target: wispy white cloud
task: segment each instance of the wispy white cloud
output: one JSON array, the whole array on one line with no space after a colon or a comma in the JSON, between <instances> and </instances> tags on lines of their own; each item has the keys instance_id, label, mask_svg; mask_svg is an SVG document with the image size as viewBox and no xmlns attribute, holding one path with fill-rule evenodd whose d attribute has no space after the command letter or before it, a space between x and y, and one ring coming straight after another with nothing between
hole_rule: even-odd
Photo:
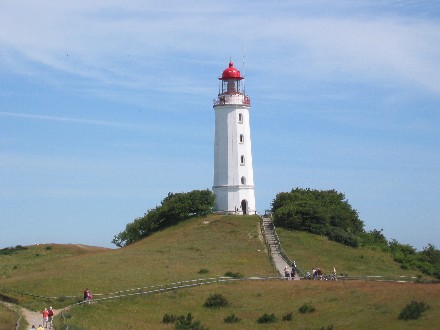
<instances>
[{"instance_id":1,"label":"wispy white cloud","mask_svg":"<svg viewBox=\"0 0 440 330\"><path fill-rule=\"evenodd\" d=\"M130 124L100 120L86 119L66 117L60 116L38 115L22 113L12 112L4 112L0 112L0 116L16 118L31 119L36 120L53 121L71 123L92 125L105 126L110 126L119 128L130 129L146 129L147 127L142 125Z\"/></svg>"},{"instance_id":2,"label":"wispy white cloud","mask_svg":"<svg viewBox=\"0 0 440 330\"><path fill-rule=\"evenodd\" d=\"M23 3L11 2L3 6L0 16L1 25L0 43L11 67L27 69L34 64L41 64L40 71L51 70L111 85L162 91L171 88L190 91L191 83L184 85L182 81L191 82L194 66L187 63L186 57L198 58L201 63L206 58L216 58L232 51L240 53L245 43L255 63L265 63L251 67L257 75L275 74L284 80L300 75L310 79L336 80L341 74L359 79L394 81L416 85L438 94L440 89L440 22L422 17L411 18L394 14L391 9L385 16L368 0L355 5L340 0L326 15L320 11L315 16L310 12L303 13L304 2L284 3L282 12L263 2L258 2L248 8L249 4L227 4L223 6L196 1L175 2L173 9L156 2L132 2L128 5L119 1L101 2L30 2ZM346 18L333 8L345 8L355 14ZM372 11L363 16L356 15L356 10L370 6ZM399 7L412 6L410 2L402 2ZM314 6L324 6L318 0Z\"/></svg>"}]
</instances>

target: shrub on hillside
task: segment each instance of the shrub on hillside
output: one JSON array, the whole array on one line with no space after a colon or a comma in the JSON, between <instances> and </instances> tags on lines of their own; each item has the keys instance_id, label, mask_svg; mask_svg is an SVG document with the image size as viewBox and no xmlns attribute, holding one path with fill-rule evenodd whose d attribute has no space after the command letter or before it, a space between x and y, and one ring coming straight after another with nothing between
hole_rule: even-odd
<instances>
[{"instance_id":1,"label":"shrub on hillside","mask_svg":"<svg viewBox=\"0 0 440 330\"><path fill-rule=\"evenodd\" d=\"M227 272L223 275L227 277L238 278L242 278L244 277L241 273L228 271L229 272Z\"/></svg>"},{"instance_id":2,"label":"shrub on hillside","mask_svg":"<svg viewBox=\"0 0 440 330\"><path fill-rule=\"evenodd\" d=\"M20 245L16 245L15 247L8 247L1 249L0 250L0 255L8 255L21 251L29 249Z\"/></svg>"},{"instance_id":3,"label":"shrub on hillside","mask_svg":"<svg viewBox=\"0 0 440 330\"><path fill-rule=\"evenodd\" d=\"M291 321L293 318L293 312L289 312L291 313L287 313L282 316L282 320L285 321Z\"/></svg>"},{"instance_id":4,"label":"shrub on hillside","mask_svg":"<svg viewBox=\"0 0 440 330\"><path fill-rule=\"evenodd\" d=\"M171 323L175 323L178 318L178 316L171 313L171 314L166 313L166 315L165 313L162 319L162 322L166 324Z\"/></svg>"},{"instance_id":5,"label":"shrub on hillside","mask_svg":"<svg viewBox=\"0 0 440 330\"><path fill-rule=\"evenodd\" d=\"M327 229L326 234L329 239L342 244L353 247L358 247L359 245L358 239L355 235L340 228L334 227L332 227Z\"/></svg>"},{"instance_id":6,"label":"shrub on hillside","mask_svg":"<svg viewBox=\"0 0 440 330\"><path fill-rule=\"evenodd\" d=\"M420 257L422 258L424 262L428 263L432 267L429 271L429 273L425 272L425 274L435 277L440 280L440 250L436 249L434 245L432 244L428 244L423 250L423 251L419 253Z\"/></svg>"},{"instance_id":7,"label":"shrub on hillside","mask_svg":"<svg viewBox=\"0 0 440 330\"><path fill-rule=\"evenodd\" d=\"M217 294L210 294L210 295L206 300L204 304L204 307L213 308L218 308L228 306L229 304L228 300L221 294L215 293Z\"/></svg>"},{"instance_id":8,"label":"shrub on hillside","mask_svg":"<svg viewBox=\"0 0 440 330\"><path fill-rule=\"evenodd\" d=\"M360 233L358 236L360 246L372 248L374 250L379 250L385 252L390 250L388 243L388 241L382 232L384 230L378 230L374 229L374 230L366 232Z\"/></svg>"},{"instance_id":9,"label":"shrub on hillside","mask_svg":"<svg viewBox=\"0 0 440 330\"><path fill-rule=\"evenodd\" d=\"M299 307L298 311L303 314L310 313L314 312L316 309L310 304L306 303L304 304L300 307Z\"/></svg>"},{"instance_id":10,"label":"shrub on hillside","mask_svg":"<svg viewBox=\"0 0 440 330\"><path fill-rule=\"evenodd\" d=\"M194 321L191 313L188 313L186 316L182 315L177 316L179 315L170 314L166 313L163 317L162 322L166 324L175 323L175 329L184 330L205 330L204 326L200 324L200 321Z\"/></svg>"},{"instance_id":11,"label":"shrub on hillside","mask_svg":"<svg viewBox=\"0 0 440 330\"><path fill-rule=\"evenodd\" d=\"M211 213L214 205L215 196L211 191L207 190L195 190L188 193L169 193L167 197L162 200L161 205L149 211L142 217L136 219L132 222L126 225L125 230L114 236L112 243L120 247L128 245L141 239L159 230L170 226L195 216L203 216Z\"/></svg>"},{"instance_id":12,"label":"shrub on hillside","mask_svg":"<svg viewBox=\"0 0 440 330\"><path fill-rule=\"evenodd\" d=\"M193 321L193 317L191 313L188 313L186 317L185 316L181 316L177 317L176 323L175 325L175 329L182 330L205 330L206 328L202 325L201 325L200 321Z\"/></svg>"},{"instance_id":13,"label":"shrub on hillside","mask_svg":"<svg viewBox=\"0 0 440 330\"><path fill-rule=\"evenodd\" d=\"M417 269L426 275L435 277L440 279L440 251L436 249L434 245L430 244L426 247L421 252L417 252L415 248L409 245L401 244L394 239L389 242L389 247L395 261L401 264L401 269Z\"/></svg>"},{"instance_id":14,"label":"shrub on hillside","mask_svg":"<svg viewBox=\"0 0 440 330\"><path fill-rule=\"evenodd\" d=\"M273 314L269 314L265 313L257 319L257 322L261 324L264 323L275 323L277 320L276 316L272 313Z\"/></svg>"},{"instance_id":15,"label":"shrub on hillside","mask_svg":"<svg viewBox=\"0 0 440 330\"><path fill-rule=\"evenodd\" d=\"M399 321L401 319L406 321L407 320L415 320L419 318L422 314L422 313L428 309L429 309L429 307L426 303L422 302L411 301L411 302L404 307L401 311L398 317Z\"/></svg>"},{"instance_id":16,"label":"shrub on hillside","mask_svg":"<svg viewBox=\"0 0 440 330\"><path fill-rule=\"evenodd\" d=\"M230 315L225 318L224 317L224 322L227 323L236 323L240 321L240 319L234 314L232 314Z\"/></svg>"}]
</instances>

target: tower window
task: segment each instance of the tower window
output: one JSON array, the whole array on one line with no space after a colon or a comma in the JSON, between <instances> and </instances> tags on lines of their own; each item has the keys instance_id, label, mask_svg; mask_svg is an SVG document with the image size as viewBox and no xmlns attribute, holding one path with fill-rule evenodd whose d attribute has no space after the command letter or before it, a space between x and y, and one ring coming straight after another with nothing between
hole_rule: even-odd
<instances>
[{"instance_id":1,"label":"tower window","mask_svg":"<svg viewBox=\"0 0 440 330\"><path fill-rule=\"evenodd\" d=\"M246 179L243 175L243 177L241 177L241 182L244 186L246 183Z\"/></svg>"},{"instance_id":2,"label":"tower window","mask_svg":"<svg viewBox=\"0 0 440 330\"><path fill-rule=\"evenodd\" d=\"M239 113L238 120L239 123L243 123L243 114L241 113Z\"/></svg>"},{"instance_id":3,"label":"tower window","mask_svg":"<svg viewBox=\"0 0 440 330\"><path fill-rule=\"evenodd\" d=\"M240 134L239 141L240 143L244 143L244 135L242 134Z\"/></svg>"},{"instance_id":4,"label":"tower window","mask_svg":"<svg viewBox=\"0 0 440 330\"><path fill-rule=\"evenodd\" d=\"M241 155L241 165L244 165L245 163L245 159L244 155Z\"/></svg>"}]
</instances>

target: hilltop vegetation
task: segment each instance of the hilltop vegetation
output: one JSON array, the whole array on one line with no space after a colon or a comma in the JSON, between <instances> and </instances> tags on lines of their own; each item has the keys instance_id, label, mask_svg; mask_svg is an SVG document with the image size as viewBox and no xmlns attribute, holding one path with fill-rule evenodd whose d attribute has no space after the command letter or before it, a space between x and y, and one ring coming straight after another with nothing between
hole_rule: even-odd
<instances>
[{"instance_id":1,"label":"hilltop vegetation","mask_svg":"<svg viewBox=\"0 0 440 330\"><path fill-rule=\"evenodd\" d=\"M325 235L331 239L349 246L358 247L358 242L356 236L363 231L364 224L359 218L356 210L354 210L346 200L345 195L334 190L323 191L297 188L287 192L278 193L272 203L272 207L273 217L275 225L287 228L304 231L320 235Z\"/></svg>"},{"instance_id":2,"label":"hilltop vegetation","mask_svg":"<svg viewBox=\"0 0 440 330\"><path fill-rule=\"evenodd\" d=\"M214 205L215 197L211 190L196 190L186 193L169 193L167 197L163 199L160 206L150 210L141 217L137 218L132 222L126 225L126 229L114 237L112 243L120 247L128 245L150 235L155 232L195 216L203 216L212 213L212 209Z\"/></svg>"},{"instance_id":3,"label":"hilltop vegetation","mask_svg":"<svg viewBox=\"0 0 440 330\"><path fill-rule=\"evenodd\" d=\"M354 248L362 247L386 252L393 256L394 260L401 264L401 269L413 269L430 276L440 278L440 251L430 244L421 252L417 252L412 246L399 243L395 240L388 241L380 230L364 231L364 223L359 217L357 212L347 201L345 195L334 190L323 191L311 189L296 188L288 192L278 193L272 203L272 212L275 225L284 228L307 232L328 237L329 239ZM187 193L169 193L156 208L150 210L141 217L126 225L126 229L114 237L113 243L120 247L126 246L138 241L158 231L194 217L205 216L211 213L216 198L210 190L195 190Z\"/></svg>"},{"instance_id":4,"label":"hilltop vegetation","mask_svg":"<svg viewBox=\"0 0 440 330\"><path fill-rule=\"evenodd\" d=\"M303 231L325 236L329 239L355 248L360 247L386 252L391 255L395 261L401 264L401 269L413 269L432 277L440 278L440 251L430 244L420 253L410 245L402 244L393 239L388 241L380 230L365 231L363 221L359 219L357 211L351 207L343 194L333 190L322 191L318 190L297 188L287 192L278 193L272 204L273 217L275 225L283 228Z\"/></svg>"}]
</instances>

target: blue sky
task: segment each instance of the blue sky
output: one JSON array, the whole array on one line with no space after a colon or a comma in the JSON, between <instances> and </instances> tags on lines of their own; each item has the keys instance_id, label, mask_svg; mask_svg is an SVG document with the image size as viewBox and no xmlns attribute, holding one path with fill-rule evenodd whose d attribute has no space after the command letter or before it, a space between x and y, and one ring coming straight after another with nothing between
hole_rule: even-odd
<instances>
[{"instance_id":1,"label":"blue sky","mask_svg":"<svg viewBox=\"0 0 440 330\"><path fill-rule=\"evenodd\" d=\"M227 66L230 58L246 77L246 91L251 98L251 126L257 210L269 209L276 193L294 188L333 189L344 193L369 230L382 228L386 237L421 249L429 243L440 246L440 6L439 1L165 1L7 1L0 2L0 247L41 243L77 243L110 247L112 238L130 222L158 204L169 193L211 188L213 180L214 113L211 105L218 91L218 77Z\"/></svg>"}]
</instances>

